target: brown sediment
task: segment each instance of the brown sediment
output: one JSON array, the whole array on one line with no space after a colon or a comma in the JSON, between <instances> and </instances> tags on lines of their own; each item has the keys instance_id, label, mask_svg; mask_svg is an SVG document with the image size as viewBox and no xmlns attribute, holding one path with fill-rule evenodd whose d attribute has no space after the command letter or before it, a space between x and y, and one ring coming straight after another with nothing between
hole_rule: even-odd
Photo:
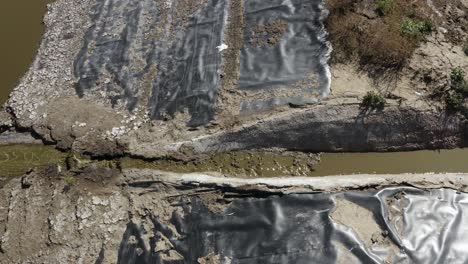
<instances>
[{"instance_id":1,"label":"brown sediment","mask_svg":"<svg viewBox=\"0 0 468 264\"><path fill-rule=\"evenodd\" d=\"M374 218L373 213L367 209L356 204L341 198L338 198L335 200L336 204L335 210L330 216L338 223L345 226L350 227L354 230L362 241L369 247L373 246L374 244L379 245L391 245L392 243L380 227Z\"/></svg>"},{"instance_id":2,"label":"brown sediment","mask_svg":"<svg viewBox=\"0 0 468 264\"><path fill-rule=\"evenodd\" d=\"M301 153L286 152L282 153L273 151L265 151L261 152L255 151L241 151L239 152L224 153L210 156L201 157L195 160L182 162L173 160L161 160L147 161L139 159L127 158L123 158L121 163L123 168L130 168L153 169L165 171L170 171L182 173L202 172L251 178L252 177L273 177L289 175L290 176L306 176L312 174L314 166L318 161L318 155Z\"/></svg>"},{"instance_id":3,"label":"brown sediment","mask_svg":"<svg viewBox=\"0 0 468 264\"><path fill-rule=\"evenodd\" d=\"M141 84L142 88L138 90L142 91L142 95L138 97L141 98L138 102L138 105L139 109L143 109L147 106L151 96L153 81L157 78L158 74L158 70L156 65L151 65L148 71L144 76Z\"/></svg>"},{"instance_id":4,"label":"brown sediment","mask_svg":"<svg viewBox=\"0 0 468 264\"><path fill-rule=\"evenodd\" d=\"M64 97L50 103L44 107L46 113L41 118L45 120L50 125L37 125L33 127L35 131L43 135L43 139L48 142L55 142L60 149L69 149L72 147L79 147L81 143L90 146L94 146L94 150L99 151L100 148L105 149L112 144L116 144L109 141L105 141L102 135L107 131L111 131L113 127L117 127L121 125L122 115L117 113L111 108L96 104L89 100L81 99L74 97ZM65 108L69 111L64 111ZM76 140L80 138L83 140Z\"/></svg>"},{"instance_id":5,"label":"brown sediment","mask_svg":"<svg viewBox=\"0 0 468 264\"><path fill-rule=\"evenodd\" d=\"M243 46L243 36L245 24L244 10L243 1L230 0L229 3L229 14L225 37L225 41L229 47L222 53L224 58L222 76L221 86L218 91L216 106L216 118L215 123L227 126L231 124L235 124L240 111L240 100L242 96L241 92L236 88L240 75L240 52Z\"/></svg>"},{"instance_id":6,"label":"brown sediment","mask_svg":"<svg viewBox=\"0 0 468 264\"><path fill-rule=\"evenodd\" d=\"M259 24L253 28L252 33L251 40L253 47L259 47L268 45L273 46L279 43L288 27L288 23L284 20L278 19L271 23Z\"/></svg>"},{"instance_id":7,"label":"brown sediment","mask_svg":"<svg viewBox=\"0 0 468 264\"><path fill-rule=\"evenodd\" d=\"M173 23L181 23L179 24L181 25L185 25L187 24L189 20L191 15L199 9L205 4L207 3L207 0L177 0L176 2L175 13L173 16Z\"/></svg>"},{"instance_id":8,"label":"brown sediment","mask_svg":"<svg viewBox=\"0 0 468 264\"><path fill-rule=\"evenodd\" d=\"M183 173L200 172L212 173L217 175L222 174L237 177L252 177L297 176L306 176L313 173L313 168L318 161L318 155L312 154L273 151L253 152L237 152L214 155L199 155L196 159L184 161L169 160L165 159L149 160L127 157L110 160L96 160L86 156L58 151L51 146L39 145L22 145L0 146L0 165L2 169L0 176L6 178L19 176L34 168L41 168L51 165L60 166L63 171L69 170L84 173L90 168L123 169L129 168L152 169L163 171L171 171ZM213 196L206 196L209 200ZM97 174L95 179L99 178Z\"/></svg>"},{"instance_id":9,"label":"brown sediment","mask_svg":"<svg viewBox=\"0 0 468 264\"><path fill-rule=\"evenodd\" d=\"M210 254L209 255L202 257L198 258L197 262L200 264L217 264L221 263L220 259L220 255Z\"/></svg>"},{"instance_id":10,"label":"brown sediment","mask_svg":"<svg viewBox=\"0 0 468 264\"><path fill-rule=\"evenodd\" d=\"M313 177L329 175L343 175L361 173L373 173L382 174L389 173L468 172L468 165L463 158L467 155L468 149L459 149L436 152L437 151L426 151L395 153L326 153L321 155L298 152L262 151L243 151L211 155L203 155L192 153L192 160L173 160L163 159L147 160L128 157L109 160L97 160L84 156L75 156L56 150L50 145L16 145L0 146L0 165L2 169L1 177L13 177L22 175L32 168L41 168L51 164L61 166L63 170L69 169L74 170L86 171L87 167L133 169L151 169L161 171L172 171L178 173L191 173L196 172L242 178L295 176L309 176ZM214 197L221 198L216 193L206 197L210 199Z\"/></svg>"},{"instance_id":11,"label":"brown sediment","mask_svg":"<svg viewBox=\"0 0 468 264\"><path fill-rule=\"evenodd\" d=\"M267 90L256 90L246 91L246 101L255 101L268 99L272 98L293 97L305 97L309 96L314 97L319 97L319 92L314 89L315 87L319 85L318 77L316 73L310 73L307 77L295 83L290 86L283 86L273 87Z\"/></svg>"}]
</instances>

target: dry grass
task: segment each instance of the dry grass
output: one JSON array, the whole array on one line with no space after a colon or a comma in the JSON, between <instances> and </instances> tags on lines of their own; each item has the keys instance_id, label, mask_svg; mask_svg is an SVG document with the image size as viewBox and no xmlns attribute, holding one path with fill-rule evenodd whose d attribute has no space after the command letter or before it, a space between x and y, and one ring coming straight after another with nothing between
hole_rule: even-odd
<instances>
[{"instance_id":1,"label":"dry grass","mask_svg":"<svg viewBox=\"0 0 468 264\"><path fill-rule=\"evenodd\" d=\"M356 60L363 68L376 73L384 71L401 69L427 33L427 28L436 23L435 16L425 0L328 0L327 4L330 14L326 24L334 50L332 57L332 63L346 62L350 60ZM408 30L403 30L405 25L414 26Z\"/></svg>"}]
</instances>

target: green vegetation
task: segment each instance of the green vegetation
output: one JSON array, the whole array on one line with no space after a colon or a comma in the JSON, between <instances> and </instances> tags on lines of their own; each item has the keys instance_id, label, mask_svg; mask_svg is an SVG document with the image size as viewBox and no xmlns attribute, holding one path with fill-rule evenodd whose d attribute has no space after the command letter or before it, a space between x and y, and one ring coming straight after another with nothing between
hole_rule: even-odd
<instances>
[{"instance_id":1,"label":"green vegetation","mask_svg":"<svg viewBox=\"0 0 468 264\"><path fill-rule=\"evenodd\" d=\"M394 6L394 1L392 0L377 0L377 6L376 10L378 14L382 16L390 12Z\"/></svg>"},{"instance_id":2,"label":"green vegetation","mask_svg":"<svg viewBox=\"0 0 468 264\"><path fill-rule=\"evenodd\" d=\"M461 67L457 66L458 67L453 68L451 72L450 78L452 82L452 84L454 83L458 83L464 81L465 76L465 72L464 71Z\"/></svg>"},{"instance_id":3,"label":"green vegetation","mask_svg":"<svg viewBox=\"0 0 468 264\"><path fill-rule=\"evenodd\" d=\"M67 187L71 187L75 185L76 184L76 180L73 176L67 175L63 178L65 184L66 184Z\"/></svg>"},{"instance_id":4,"label":"green vegetation","mask_svg":"<svg viewBox=\"0 0 468 264\"><path fill-rule=\"evenodd\" d=\"M445 102L448 109L455 110L460 110L463 106L465 100L468 96L468 83L465 78L465 71L460 67L456 67L452 69L450 76L450 88L445 97Z\"/></svg>"},{"instance_id":5,"label":"green vegetation","mask_svg":"<svg viewBox=\"0 0 468 264\"><path fill-rule=\"evenodd\" d=\"M389 73L401 70L414 51L424 39L437 25L438 21L434 13L425 0L374 0L374 10L379 16L372 19L358 14L356 10L364 10L369 8L368 1L342 0L327 0L327 7L330 11L326 24L333 47L331 63L346 63L353 60L359 63L362 69L367 71L373 77L378 78L384 76L383 73Z\"/></svg>"},{"instance_id":6,"label":"green vegetation","mask_svg":"<svg viewBox=\"0 0 468 264\"><path fill-rule=\"evenodd\" d=\"M456 68L452 69L451 76L451 89L466 96L467 94L468 96L468 83L465 78L465 74L464 70L460 67L454 67Z\"/></svg>"},{"instance_id":7,"label":"green vegetation","mask_svg":"<svg viewBox=\"0 0 468 264\"><path fill-rule=\"evenodd\" d=\"M464 100L464 98L462 94L458 93L454 92L456 93L450 93L446 96L445 101L447 108L451 109L452 110L459 110L462 108Z\"/></svg>"},{"instance_id":8,"label":"green vegetation","mask_svg":"<svg viewBox=\"0 0 468 264\"><path fill-rule=\"evenodd\" d=\"M380 110L384 108L385 106L386 101L384 97L381 95L373 91L369 91L363 98L362 102L361 103L361 108L368 109L376 109Z\"/></svg>"},{"instance_id":9,"label":"green vegetation","mask_svg":"<svg viewBox=\"0 0 468 264\"><path fill-rule=\"evenodd\" d=\"M421 38L430 33L433 31L433 24L429 21L421 21L411 18L408 17L403 20L402 25L402 33L408 36L416 38Z\"/></svg>"}]
</instances>

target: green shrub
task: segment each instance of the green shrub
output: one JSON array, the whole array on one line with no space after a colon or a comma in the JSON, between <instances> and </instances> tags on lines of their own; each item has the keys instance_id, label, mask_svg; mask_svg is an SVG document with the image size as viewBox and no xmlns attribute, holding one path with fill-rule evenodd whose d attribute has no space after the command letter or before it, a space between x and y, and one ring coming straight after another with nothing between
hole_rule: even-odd
<instances>
[{"instance_id":1,"label":"green shrub","mask_svg":"<svg viewBox=\"0 0 468 264\"><path fill-rule=\"evenodd\" d=\"M330 14L326 20L326 26L333 49L330 63L347 63L351 61L357 61L363 70L367 71L372 78L378 79L385 74L399 72L425 37L422 33L429 32L438 25L439 20L433 16L433 11L427 4L426 0L370 0L376 11L381 15L370 20L356 11L368 8L369 1L343 0L329 0L325 2ZM402 33L408 31L410 35ZM411 37L412 33L418 37ZM405 19L409 21L403 23Z\"/></svg>"},{"instance_id":2,"label":"green shrub","mask_svg":"<svg viewBox=\"0 0 468 264\"><path fill-rule=\"evenodd\" d=\"M453 68L450 75L451 83L451 89L456 92L466 96L468 95L468 83L465 78L465 74L464 70L460 67L456 67L454 68Z\"/></svg>"},{"instance_id":3,"label":"green shrub","mask_svg":"<svg viewBox=\"0 0 468 264\"><path fill-rule=\"evenodd\" d=\"M468 96L468 82L466 80L462 80L462 81L452 84L452 89L459 93L460 93L466 96L467 94Z\"/></svg>"},{"instance_id":4,"label":"green shrub","mask_svg":"<svg viewBox=\"0 0 468 264\"><path fill-rule=\"evenodd\" d=\"M451 72L450 78L451 78L452 83L458 83L464 81L465 76L465 72L464 71L461 67L457 66L458 67L453 68Z\"/></svg>"},{"instance_id":5,"label":"green shrub","mask_svg":"<svg viewBox=\"0 0 468 264\"><path fill-rule=\"evenodd\" d=\"M465 78L465 72L460 66L453 68L450 74L451 85L450 88L451 88L447 93L445 97L445 101L447 108L454 110L460 110L463 106L465 99L468 95L468 83Z\"/></svg>"},{"instance_id":6,"label":"green shrub","mask_svg":"<svg viewBox=\"0 0 468 264\"><path fill-rule=\"evenodd\" d=\"M453 110L459 110L462 108L464 101L464 97L461 93L455 92L454 93L448 94L446 98L445 97L445 102L448 108L452 109Z\"/></svg>"},{"instance_id":7,"label":"green shrub","mask_svg":"<svg viewBox=\"0 0 468 264\"><path fill-rule=\"evenodd\" d=\"M433 26L432 22L428 21L420 21L410 18L405 18L402 23L402 26L401 26L403 34L412 37L419 38L424 36L432 32L433 30Z\"/></svg>"},{"instance_id":8,"label":"green shrub","mask_svg":"<svg viewBox=\"0 0 468 264\"><path fill-rule=\"evenodd\" d=\"M381 95L373 91L369 91L363 98L362 102L361 103L361 107L367 109L383 109L385 105L386 101L384 97Z\"/></svg>"},{"instance_id":9,"label":"green shrub","mask_svg":"<svg viewBox=\"0 0 468 264\"><path fill-rule=\"evenodd\" d=\"M392 9L394 5L394 1L392 0L377 0L377 7L376 11L380 14L378 15L384 15L388 13Z\"/></svg>"}]
</instances>

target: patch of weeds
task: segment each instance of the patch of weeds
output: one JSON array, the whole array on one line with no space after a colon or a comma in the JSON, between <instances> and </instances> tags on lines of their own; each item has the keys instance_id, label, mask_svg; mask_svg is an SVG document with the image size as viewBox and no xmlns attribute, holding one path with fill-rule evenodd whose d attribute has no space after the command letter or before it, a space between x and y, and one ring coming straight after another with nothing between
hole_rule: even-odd
<instances>
[{"instance_id":1,"label":"patch of weeds","mask_svg":"<svg viewBox=\"0 0 468 264\"><path fill-rule=\"evenodd\" d=\"M433 24L429 21L421 21L411 18L405 18L402 23L401 29L403 34L412 37L417 38L421 38L430 33L433 31Z\"/></svg>"},{"instance_id":2,"label":"patch of weeds","mask_svg":"<svg viewBox=\"0 0 468 264\"><path fill-rule=\"evenodd\" d=\"M67 175L65 176L64 176L63 180L66 185L66 187L70 188L76 184L76 180L73 176Z\"/></svg>"},{"instance_id":3,"label":"patch of weeds","mask_svg":"<svg viewBox=\"0 0 468 264\"><path fill-rule=\"evenodd\" d=\"M382 16L390 12L394 6L394 1L392 0L377 0L377 6L376 10L378 14Z\"/></svg>"},{"instance_id":4,"label":"patch of weeds","mask_svg":"<svg viewBox=\"0 0 468 264\"><path fill-rule=\"evenodd\" d=\"M360 105L362 107L360 108L369 109L376 109L380 110L384 108L386 103L386 102L385 98L381 95L373 91L369 91L363 98L363 99Z\"/></svg>"},{"instance_id":5,"label":"patch of weeds","mask_svg":"<svg viewBox=\"0 0 468 264\"><path fill-rule=\"evenodd\" d=\"M454 68L453 68L450 76L451 82L451 89L455 91L464 95L468 95L468 84L465 78L465 74L464 70L460 67L456 67Z\"/></svg>"},{"instance_id":6,"label":"patch of weeds","mask_svg":"<svg viewBox=\"0 0 468 264\"><path fill-rule=\"evenodd\" d=\"M326 21L326 27L329 33L329 38L333 46L333 52L330 60L332 64L353 61L358 62L361 69L367 71L371 77L378 79L384 74L389 74L399 72L428 33L432 32L439 23L432 9L427 4L426 0L373 0L375 11L379 16L371 19L359 14L357 10L369 8L368 1L344 0L327 0L326 4L330 13Z\"/></svg>"},{"instance_id":7,"label":"patch of weeds","mask_svg":"<svg viewBox=\"0 0 468 264\"><path fill-rule=\"evenodd\" d=\"M453 68L450 75L450 80L451 78L452 83L458 83L464 81L465 75L465 73L463 69L459 66Z\"/></svg>"},{"instance_id":8,"label":"patch of weeds","mask_svg":"<svg viewBox=\"0 0 468 264\"><path fill-rule=\"evenodd\" d=\"M465 78L465 71L460 67L456 67L451 70L450 76L450 82L451 80L450 88L445 97L445 101L447 109L456 110L461 110L464 104L465 99L468 97L468 84Z\"/></svg>"},{"instance_id":9,"label":"patch of weeds","mask_svg":"<svg viewBox=\"0 0 468 264\"><path fill-rule=\"evenodd\" d=\"M447 108L451 109L452 110L459 110L462 108L464 101L464 97L461 93L455 92L454 93L450 93L446 96L445 101Z\"/></svg>"}]
</instances>

